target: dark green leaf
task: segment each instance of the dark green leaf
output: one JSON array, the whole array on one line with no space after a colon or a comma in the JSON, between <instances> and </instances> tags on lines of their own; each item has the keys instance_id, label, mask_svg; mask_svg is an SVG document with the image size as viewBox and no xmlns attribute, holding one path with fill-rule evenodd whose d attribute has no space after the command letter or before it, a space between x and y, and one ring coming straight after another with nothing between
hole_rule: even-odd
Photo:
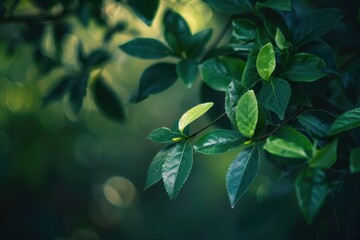
<instances>
[{"instance_id":1,"label":"dark green leaf","mask_svg":"<svg viewBox=\"0 0 360 240\"><path fill-rule=\"evenodd\" d=\"M356 148L351 151L350 160L350 169L351 173L355 173L360 172L360 148Z\"/></svg>"},{"instance_id":2,"label":"dark green leaf","mask_svg":"<svg viewBox=\"0 0 360 240\"><path fill-rule=\"evenodd\" d=\"M258 3L256 5L263 23L266 31L268 35L269 36L273 39L275 39L275 37L277 29L280 29L282 33L287 39L291 39L291 34L287 25L283 17L280 13L269 8L260 7L258 6L263 6ZM264 33L260 32L259 33L262 38L267 37ZM269 41L265 42L266 43Z\"/></svg>"},{"instance_id":3,"label":"dark green leaf","mask_svg":"<svg viewBox=\"0 0 360 240\"><path fill-rule=\"evenodd\" d=\"M238 131L234 131L222 129L218 129L209 132L204 135L198 140L194 146L195 151L200 153L210 155L219 154L230 151L238 147L247 140Z\"/></svg>"},{"instance_id":4,"label":"dark green leaf","mask_svg":"<svg viewBox=\"0 0 360 240\"><path fill-rule=\"evenodd\" d=\"M257 9L259 7L265 7L270 8L275 10L286 11L291 11L291 1L289 0L267 0L269 1L261 2L257 2L256 5Z\"/></svg>"},{"instance_id":5,"label":"dark green leaf","mask_svg":"<svg viewBox=\"0 0 360 240\"><path fill-rule=\"evenodd\" d=\"M289 101L289 105L296 105L303 106L312 107L312 105L301 83L291 82L291 91L292 93Z\"/></svg>"},{"instance_id":6,"label":"dark green leaf","mask_svg":"<svg viewBox=\"0 0 360 240\"><path fill-rule=\"evenodd\" d=\"M96 67L100 66L104 64L110 60L111 56L108 52L102 49L96 49L98 50L94 50L88 57L86 61L86 65L90 67Z\"/></svg>"},{"instance_id":7,"label":"dark green leaf","mask_svg":"<svg viewBox=\"0 0 360 240\"><path fill-rule=\"evenodd\" d=\"M177 74L179 77L185 84L187 88L191 88L193 84L199 75L198 62L196 59L183 59L177 64L176 68Z\"/></svg>"},{"instance_id":8,"label":"dark green leaf","mask_svg":"<svg viewBox=\"0 0 360 240\"><path fill-rule=\"evenodd\" d=\"M284 70L283 77L290 81L303 82L310 82L315 81L326 75L325 70L325 64L323 60L318 57L314 55L303 53L299 53L291 57L288 67Z\"/></svg>"},{"instance_id":9,"label":"dark green leaf","mask_svg":"<svg viewBox=\"0 0 360 240\"><path fill-rule=\"evenodd\" d=\"M106 83L105 79L101 76L99 76L95 81L93 88L93 94L95 102L99 110L103 112L105 115L114 120L118 121L122 121L125 119L125 115L122 104L120 99L112 88Z\"/></svg>"},{"instance_id":10,"label":"dark green leaf","mask_svg":"<svg viewBox=\"0 0 360 240\"><path fill-rule=\"evenodd\" d=\"M79 41L77 52L78 62L79 60L82 65L86 65L87 63L87 57L84 50L82 42Z\"/></svg>"},{"instance_id":11,"label":"dark green leaf","mask_svg":"<svg viewBox=\"0 0 360 240\"><path fill-rule=\"evenodd\" d=\"M34 59L37 64L39 71L44 74L47 74L57 66L57 62L51 58L43 54L41 50L40 49L36 49Z\"/></svg>"},{"instance_id":12,"label":"dark green leaf","mask_svg":"<svg viewBox=\"0 0 360 240\"><path fill-rule=\"evenodd\" d=\"M303 45L315 39L320 37L325 34L331 30L341 21L344 16L343 12L337 9L327 8L329 9L322 9L314 11L302 17L294 33L294 45L299 46Z\"/></svg>"},{"instance_id":13,"label":"dark green leaf","mask_svg":"<svg viewBox=\"0 0 360 240\"><path fill-rule=\"evenodd\" d=\"M84 75L75 80L74 84L72 84L70 92L70 97L69 99L71 108L74 113L78 113L80 110L82 106L83 102L83 100L86 94L88 78L88 74L84 74Z\"/></svg>"},{"instance_id":14,"label":"dark green leaf","mask_svg":"<svg viewBox=\"0 0 360 240\"><path fill-rule=\"evenodd\" d=\"M64 76L54 88L44 97L43 102L43 106L45 106L51 102L57 100L66 94L71 87L71 86L76 80L76 78L72 76L66 75L68 76Z\"/></svg>"},{"instance_id":15,"label":"dark green leaf","mask_svg":"<svg viewBox=\"0 0 360 240\"><path fill-rule=\"evenodd\" d=\"M360 108L355 108L340 115L332 124L328 133L330 135L338 134L338 133L350 130L354 128L360 127Z\"/></svg>"},{"instance_id":16,"label":"dark green leaf","mask_svg":"<svg viewBox=\"0 0 360 240\"><path fill-rule=\"evenodd\" d=\"M253 181L256 176L257 175L260 163L260 156L258 148L255 146L248 148L241 152L235 159L230 166L227 172L226 179L226 185L228 194L232 208L234 208L236 203L247 190Z\"/></svg>"},{"instance_id":17,"label":"dark green leaf","mask_svg":"<svg viewBox=\"0 0 360 240\"><path fill-rule=\"evenodd\" d=\"M281 120L284 119L284 114L288 104L291 94L291 90L290 86L286 80L279 78L275 78L268 82L269 83L264 83L259 93L259 100L260 104L266 108L266 109L276 113Z\"/></svg>"},{"instance_id":18,"label":"dark green leaf","mask_svg":"<svg viewBox=\"0 0 360 240\"><path fill-rule=\"evenodd\" d=\"M239 130L245 137L250 138L254 135L256 127L258 120L258 107L257 100L255 94L253 90L248 90L239 100L236 109L236 118L237 126Z\"/></svg>"},{"instance_id":19,"label":"dark green leaf","mask_svg":"<svg viewBox=\"0 0 360 240\"><path fill-rule=\"evenodd\" d=\"M242 82L241 82L244 87L249 89L253 87L257 82L261 80L261 78L258 73L257 71L256 62L257 57L259 53L259 51L257 48L253 48L248 56L247 60L242 77Z\"/></svg>"},{"instance_id":20,"label":"dark green leaf","mask_svg":"<svg viewBox=\"0 0 360 240\"><path fill-rule=\"evenodd\" d=\"M185 112L180 119L178 124L179 128L179 131L182 133L186 127L187 126L192 122L194 121L206 113L213 105L212 101L207 103L205 103L199 104Z\"/></svg>"},{"instance_id":21,"label":"dark green leaf","mask_svg":"<svg viewBox=\"0 0 360 240\"><path fill-rule=\"evenodd\" d=\"M176 64L164 63L158 63L151 66L144 71L142 75L140 80L140 84L138 94L135 102L139 102L147 98L149 95L158 93L163 91L168 88L173 84L174 84L177 79L176 68Z\"/></svg>"},{"instance_id":22,"label":"dark green leaf","mask_svg":"<svg viewBox=\"0 0 360 240\"><path fill-rule=\"evenodd\" d=\"M248 91L237 81L235 80L230 83L226 92L225 101L225 109L228 117L233 125L233 126L237 126L236 119L236 107L241 96Z\"/></svg>"},{"instance_id":23,"label":"dark green leaf","mask_svg":"<svg viewBox=\"0 0 360 240\"><path fill-rule=\"evenodd\" d=\"M275 54L273 47L271 43L267 43L269 44L264 45L260 50L256 60L256 67L259 74L264 80L268 80L275 69L276 65Z\"/></svg>"},{"instance_id":24,"label":"dark green leaf","mask_svg":"<svg viewBox=\"0 0 360 240\"><path fill-rule=\"evenodd\" d=\"M297 177L295 183L296 194L299 206L307 222L310 224L313 220L317 214L323 203L327 195L328 191L328 185L327 180L325 174L322 170L318 169L314 169L310 168L311 169L304 169Z\"/></svg>"},{"instance_id":25,"label":"dark green leaf","mask_svg":"<svg viewBox=\"0 0 360 240\"><path fill-rule=\"evenodd\" d=\"M257 29L258 29L257 25L250 21L246 19L236 19L232 21L232 34L230 42L235 43L245 43L249 42L254 41L257 33Z\"/></svg>"},{"instance_id":26,"label":"dark green leaf","mask_svg":"<svg viewBox=\"0 0 360 240\"><path fill-rule=\"evenodd\" d=\"M167 145L156 154L151 163L148 170L147 176L146 183L144 188L146 189L157 183L157 182L161 180L162 176L162 166L165 160L165 159L168 155L175 147L175 145Z\"/></svg>"},{"instance_id":27,"label":"dark green leaf","mask_svg":"<svg viewBox=\"0 0 360 240\"><path fill-rule=\"evenodd\" d=\"M151 25L154 18L158 9L160 2L160 0L129 0L128 3L131 7L135 13L143 22L149 26Z\"/></svg>"},{"instance_id":28,"label":"dark green leaf","mask_svg":"<svg viewBox=\"0 0 360 240\"><path fill-rule=\"evenodd\" d=\"M337 158L337 143L338 143L337 139L332 142L321 149L319 150L315 150L313 157L311 158L309 162L309 166L313 168L323 168L328 169L332 167L335 163Z\"/></svg>"},{"instance_id":29,"label":"dark green leaf","mask_svg":"<svg viewBox=\"0 0 360 240\"><path fill-rule=\"evenodd\" d=\"M196 57L200 54L201 54L204 49L206 45L210 39L213 32L213 30L211 29L206 29L202 31L197 33L192 36L190 45L186 50L187 56L191 58L192 57Z\"/></svg>"},{"instance_id":30,"label":"dark green leaf","mask_svg":"<svg viewBox=\"0 0 360 240\"><path fill-rule=\"evenodd\" d=\"M181 188L187 179L191 170L193 162L193 152L192 147L188 141L184 141L177 144L167 155L163 164L162 169L162 176L165 188L169 196L172 200L176 198Z\"/></svg>"},{"instance_id":31,"label":"dark green leaf","mask_svg":"<svg viewBox=\"0 0 360 240\"><path fill-rule=\"evenodd\" d=\"M246 13L251 12L252 7L250 2L247 0L208 0L207 2L214 8L219 11L226 13L235 14L242 14Z\"/></svg>"},{"instance_id":32,"label":"dark green leaf","mask_svg":"<svg viewBox=\"0 0 360 240\"><path fill-rule=\"evenodd\" d=\"M349 67L349 68L345 70L342 74L342 85L345 91L347 97L355 104L358 102L360 96L359 92L360 84L360 80L359 82L358 78L360 75L360 58L356 58L358 59L352 63Z\"/></svg>"},{"instance_id":33,"label":"dark green leaf","mask_svg":"<svg viewBox=\"0 0 360 240\"><path fill-rule=\"evenodd\" d=\"M330 128L331 123L335 120L335 116L327 112L320 110L308 110L308 111L301 113L297 118L297 119L302 126L306 128L307 131L317 136L322 137L326 136Z\"/></svg>"},{"instance_id":34,"label":"dark green leaf","mask_svg":"<svg viewBox=\"0 0 360 240\"><path fill-rule=\"evenodd\" d=\"M155 142L160 143L168 143L175 142L173 141L184 137L180 134L172 131L168 128L163 127L154 130L149 134L147 138Z\"/></svg>"},{"instance_id":35,"label":"dark green leaf","mask_svg":"<svg viewBox=\"0 0 360 240\"><path fill-rule=\"evenodd\" d=\"M172 53L170 49L161 42L155 39L147 38L137 38L135 39L130 41L120 46L119 47L126 53L132 56L144 59L157 59L166 57L171 55Z\"/></svg>"}]
</instances>

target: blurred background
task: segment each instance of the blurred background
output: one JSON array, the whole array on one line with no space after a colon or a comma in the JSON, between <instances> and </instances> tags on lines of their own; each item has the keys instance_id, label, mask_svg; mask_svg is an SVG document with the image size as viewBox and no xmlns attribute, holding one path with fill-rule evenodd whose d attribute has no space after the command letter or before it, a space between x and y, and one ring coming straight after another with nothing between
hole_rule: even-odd
<instances>
[{"instance_id":1,"label":"blurred background","mask_svg":"<svg viewBox=\"0 0 360 240\"><path fill-rule=\"evenodd\" d=\"M111 0L98 1L69 1L80 6L77 15L39 23L34 21L17 21L15 16L28 16L42 14L44 10L55 15L65 9L67 1L25 1L0 1L7 10L4 15L14 19L0 22L0 239L51 239L55 240L148 239L330 239L325 219L307 227L296 204L292 180L293 176L282 177L279 170L266 161L262 162L261 171L251 188L239 202L234 210L230 208L225 186L226 169L237 154L238 150L219 156L206 156L195 154L192 172L175 202L169 201L161 182L147 190L143 191L148 167L153 157L163 147L146 139L151 130L163 126L169 127L189 108L201 102L199 92L207 89L198 82L190 91L179 81L167 91L153 96L138 104L131 104L130 99L136 93L142 71L154 62L133 58L124 53L117 47L133 38L141 36L163 40L161 22L165 8L172 8L183 16L189 24L193 33L208 28L214 28L212 42L222 30L229 17L212 10L203 0L162 0L158 13L151 28L139 20L125 3ZM78 70L77 51L80 41L87 53L97 48L107 49L113 57L103 70L103 75L124 103L127 121L121 123L111 120L98 111L88 90L81 112L77 115L73 114L65 98L42 108L41 103L43 97L59 80L62 74ZM215 117L207 116L191 126L194 131L205 125ZM60 63L53 67L47 64L52 59ZM40 51L42 58L37 61L33 54ZM325 206L319 218L328 214ZM109 29L119 29L109 36ZM95 68L90 74L94 75L100 70Z\"/></svg>"}]
</instances>

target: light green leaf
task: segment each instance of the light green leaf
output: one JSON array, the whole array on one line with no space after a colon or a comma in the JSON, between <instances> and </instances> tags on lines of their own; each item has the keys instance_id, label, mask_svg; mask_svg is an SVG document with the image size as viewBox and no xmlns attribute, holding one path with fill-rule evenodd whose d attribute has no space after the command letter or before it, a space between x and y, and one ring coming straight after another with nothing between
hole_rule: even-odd
<instances>
[{"instance_id":1,"label":"light green leaf","mask_svg":"<svg viewBox=\"0 0 360 240\"><path fill-rule=\"evenodd\" d=\"M322 137L326 136L330 128L331 123L333 122L336 117L333 115L325 111L319 110L309 110L300 114L297 118L298 122L309 132L317 136Z\"/></svg>"},{"instance_id":2,"label":"light green leaf","mask_svg":"<svg viewBox=\"0 0 360 240\"><path fill-rule=\"evenodd\" d=\"M228 130L222 129L217 129L207 133L198 140L194 146L194 150L197 152L210 155L219 154L230 151L238 147L246 141L247 139L243 136L237 131Z\"/></svg>"},{"instance_id":3,"label":"light green leaf","mask_svg":"<svg viewBox=\"0 0 360 240\"><path fill-rule=\"evenodd\" d=\"M277 47L281 50L283 50L289 47L289 45L286 41L285 37L284 36L278 27L276 30L275 39L275 40Z\"/></svg>"},{"instance_id":4,"label":"light green leaf","mask_svg":"<svg viewBox=\"0 0 360 240\"><path fill-rule=\"evenodd\" d=\"M331 135L338 134L338 133L350 130L354 128L360 127L360 108L355 108L340 115L332 124L330 128L330 130L328 134Z\"/></svg>"},{"instance_id":5,"label":"light green leaf","mask_svg":"<svg viewBox=\"0 0 360 240\"><path fill-rule=\"evenodd\" d=\"M191 88L194 82L197 78L199 74L198 63L199 62L195 59L183 59L177 64L176 68L177 74L180 78L185 84L187 88Z\"/></svg>"},{"instance_id":6,"label":"light green leaf","mask_svg":"<svg viewBox=\"0 0 360 240\"><path fill-rule=\"evenodd\" d=\"M230 202L232 208L234 208L236 203L247 190L253 181L256 176L257 175L260 163L260 156L258 148L255 146L248 148L241 152L235 159L230 166L227 172L226 179L226 186Z\"/></svg>"},{"instance_id":7,"label":"light green leaf","mask_svg":"<svg viewBox=\"0 0 360 240\"><path fill-rule=\"evenodd\" d=\"M162 178L162 166L167 156L175 147L175 145L167 145L158 152L153 159L149 167L146 180L145 189L146 189L155 184Z\"/></svg>"},{"instance_id":8,"label":"light green leaf","mask_svg":"<svg viewBox=\"0 0 360 240\"><path fill-rule=\"evenodd\" d=\"M254 135L256 127L258 120L258 106L255 94L253 90L248 90L239 100L236 109L236 118L237 126L240 132L246 137L250 138Z\"/></svg>"},{"instance_id":9,"label":"light green leaf","mask_svg":"<svg viewBox=\"0 0 360 240\"><path fill-rule=\"evenodd\" d=\"M186 126L187 126L192 122L203 115L204 114L213 106L213 103L211 102L207 102L209 103L203 103L196 106L192 108L183 114L179 121L178 125L179 127L179 131L182 133Z\"/></svg>"},{"instance_id":10,"label":"light green leaf","mask_svg":"<svg viewBox=\"0 0 360 240\"><path fill-rule=\"evenodd\" d=\"M183 136L182 135L172 131L168 128L164 127L153 130L150 134L149 134L147 138L155 142L160 143L169 143L174 142L173 139L183 138Z\"/></svg>"},{"instance_id":11,"label":"light green leaf","mask_svg":"<svg viewBox=\"0 0 360 240\"><path fill-rule=\"evenodd\" d=\"M291 94L291 89L289 84L286 80L279 78L275 78L268 82L269 83L264 83L264 84L259 93L259 100L260 104L266 108L266 109L276 113L282 121L283 118L284 120L284 114L286 109L288 105Z\"/></svg>"},{"instance_id":12,"label":"light green leaf","mask_svg":"<svg viewBox=\"0 0 360 240\"><path fill-rule=\"evenodd\" d=\"M312 145L308 139L304 135L292 128L283 128L272 136L268 138L265 144L263 148L272 154L282 157L293 158L310 158L312 154Z\"/></svg>"},{"instance_id":13,"label":"light green leaf","mask_svg":"<svg viewBox=\"0 0 360 240\"><path fill-rule=\"evenodd\" d=\"M323 203L327 195L328 191L328 185L327 180L325 174L321 169L313 168L305 169L297 176L295 183L296 194L299 206L307 222L310 224L313 220L317 214Z\"/></svg>"},{"instance_id":14,"label":"light green leaf","mask_svg":"<svg viewBox=\"0 0 360 240\"><path fill-rule=\"evenodd\" d=\"M172 200L176 198L181 188L187 179L191 170L193 162L193 152L192 147L188 141L184 141L179 143L173 148L169 152L165 158L164 162L162 166L162 176L165 188L169 196Z\"/></svg>"},{"instance_id":15,"label":"light green leaf","mask_svg":"<svg viewBox=\"0 0 360 240\"><path fill-rule=\"evenodd\" d=\"M130 41L118 47L126 53L132 56L144 59L157 59L166 57L171 55L172 51L166 46L161 42L155 39L147 38L137 38L135 39Z\"/></svg>"},{"instance_id":16,"label":"light green leaf","mask_svg":"<svg viewBox=\"0 0 360 240\"><path fill-rule=\"evenodd\" d=\"M355 173L360 172L360 148L356 148L352 150L350 156L350 169L351 173Z\"/></svg>"},{"instance_id":17,"label":"light green leaf","mask_svg":"<svg viewBox=\"0 0 360 240\"><path fill-rule=\"evenodd\" d=\"M256 60L256 67L259 74L264 80L268 80L275 69L276 65L275 54L273 47L271 43L268 43L261 48Z\"/></svg>"},{"instance_id":18,"label":"light green leaf","mask_svg":"<svg viewBox=\"0 0 360 240\"><path fill-rule=\"evenodd\" d=\"M326 75L325 70L326 65L323 60L316 56L311 54L303 53L298 53L291 57L290 61L288 65L283 74L283 77L290 81L303 82L310 82L315 81Z\"/></svg>"},{"instance_id":19,"label":"light green leaf","mask_svg":"<svg viewBox=\"0 0 360 240\"><path fill-rule=\"evenodd\" d=\"M323 148L319 150L315 150L314 154L312 158L309 162L309 166L313 168L323 168L328 169L332 167L335 163L337 158L337 143L338 143L337 139L332 142Z\"/></svg>"}]
</instances>

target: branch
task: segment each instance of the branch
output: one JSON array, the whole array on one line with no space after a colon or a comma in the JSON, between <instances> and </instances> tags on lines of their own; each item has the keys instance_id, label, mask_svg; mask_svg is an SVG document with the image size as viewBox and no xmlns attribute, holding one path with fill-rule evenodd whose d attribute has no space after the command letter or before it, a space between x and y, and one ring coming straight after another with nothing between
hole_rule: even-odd
<instances>
[{"instance_id":1,"label":"branch","mask_svg":"<svg viewBox=\"0 0 360 240\"><path fill-rule=\"evenodd\" d=\"M196 132L192 134L187 138L190 139L194 137L198 134L205 130L211 126L219 120L224 116L226 115L226 112L223 113L210 123Z\"/></svg>"}]
</instances>

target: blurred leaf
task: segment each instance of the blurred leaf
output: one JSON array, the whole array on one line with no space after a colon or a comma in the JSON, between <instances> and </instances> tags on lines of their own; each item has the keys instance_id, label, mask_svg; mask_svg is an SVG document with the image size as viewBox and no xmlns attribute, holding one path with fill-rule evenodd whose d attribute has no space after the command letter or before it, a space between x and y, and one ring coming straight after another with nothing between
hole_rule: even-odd
<instances>
[{"instance_id":1,"label":"blurred leaf","mask_svg":"<svg viewBox=\"0 0 360 240\"><path fill-rule=\"evenodd\" d=\"M77 52L78 62L79 60L82 65L86 66L87 62L87 56L84 50L83 45L81 41L79 41L78 46Z\"/></svg>"},{"instance_id":2,"label":"blurred leaf","mask_svg":"<svg viewBox=\"0 0 360 240\"><path fill-rule=\"evenodd\" d=\"M356 149L352 149L350 157L350 169L351 173L356 173L360 172L360 148L354 148Z\"/></svg>"},{"instance_id":3,"label":"blurred leaf","mask_svg":"<svg viewBox=\"0 0 360 240\"><path fill-rule=\"evenodd\" d=\"M166 157L162 167L162 176L165 188L171 200L176 198L181 188L187 179L191 170L193 162L193 152L192 147L188 141L181 141L183 142L177 143L175 147L171 149Z\"/></svg>"},{"instance_id":4,"label":"blurred leaf","mask_svg":"<svg viewBox=\"0 0 360 240\"><path fill-rule=\"evenodd\" d=\"M104 36L104 40L102 41L107 42L108 42L112 39L113 35L119 32L121 32L125 30L126 28L126 23L124 22L118 22L115 26L109 29L108 30Z\"/></svg>"},{"instance_id":5,"label":"blurred leaf","mask_svg":"<svg viewBox=\"0 0 360 240\"><path fill-rule=\"evenodd\" d=\"M105 50L101 49L97 49L90 53L86 60L86 65L89 67L98 67L103 65L110 60L111 56L112 55Z\"/></svg>"},{"instance_id":6,"label":"blurred leaf","mask_svg":"<svg viewBox=\"0 0 360 240\"><path fill-rule=\"evenodd\" d=\"M6 11L6 8L4 6L3 0L0 0L0 18L2 18Z\"/></svg>"},{"instance_id":7,"label":"blurred leaf","mask_svg":"<svg viewBox=\"0 0 360 240\"><path fill-rule=\"evenodd\" d=\"M303 82L310 82L315 81L326 75L324 69L326 65L323 60L318 57L317 56L305 53L298 53L291 57L290 61L288 66L283 73L283 77L290 81Z\"/></svg>"},{"instance_id":8,"label":"blurred leaf","mask_svg":"<svg viewBox=\"0 0 360 240\"><path fill-rule=\"evenodd\" d=\"M271 43L267 43L269 44L264 45L260 50L256 60L256 67L259 74L264 80L268 80L275 69L276 65L275 54L273 47Z\"/></svg>"},{"instance_id":9,"label":"blurred leaf","mask_svg":"<svg viewBox=\"0 0 360 240\"><path fill-rule=\"evenodd\" d=\"M345 91L347 97L355 104L358 102L360 96L359 92L360 84L360 80L359 82L358 78L360 75L360 58L356 58L358 59L352 63L349 67L349 68L345 70L342 74L342 85Z\"/></svg>"},{"instance_id":10,"label":"blurred leaf","mask_svg":"<svg viewBox=\"0 0 360 240\"><path fill-rule=\"evenodd\" d=\"M70 92L70 97L69 99L71 108L74 113L78 113L80 110L82 106L83 102L83 98L84 98L86 94L88 78L88 74L85 74L76 79L73 80L75 80L74 84L72 84Z\"/></svg>"},{"instance_id":11,"label":"blurred leaf","mask_svg":"<svg viewBox=\"0 0 360 240\"><path fill-rule=\"evenodd\" d=\"M205 103L199 104L185 112L180 119L178 124L180 132L184 132L183 131L187 125L188 126L189 124L203 115L213 106L213 103L211 102L207 102L209 103Z\"/></svg>"},{"instance_id":12,"label":"blurred leaf","mask_svg":"<svg viewBox=\"0 0 360 240\"><path fill-rule=\"evenodd\" d=\"M193 35L191 39L190 47L187 48L186 51L188 57L195 57L199 56L205 48L206 45L210 39L213 32L213 29L206 29Z\"/></svg>"},{"instance_id":13,"label":"blurred leaf","mask_svg":"<svg viewBox=\"0 0 360 240\"><path fill-rule=\"evenodd\" d=\"M226 113L234 127L237 126L236 119L236 107L241 96L246 93L247 90L237 81L235 80L230 83L226 92L225 101L225 107Z\"/></svg>"},{"instance_id":14,"label":"blurred leaf","mask_svg":"<svg viewBox=\"0 0 360 240\"><path fill-rule=\"evenodd\" d=\"M328 135L333 135L342 132L350 130L354 128L360 127L360 108L355 108L340 115L332 124L328 133Z\"/></svg>"},{"instance_id":15,"label":"blurred leaf","mask_svg":"<svg viewBox=\"0 0 360 240\"><path fill-rule=\"evenodd\" d=\"M218 129L209 132L204 135L198 140L194 146L195 151L203 154L212 155L224 153L232 150L238 147L246 141L247 139L243 136L237 131L228 130L222 129Z\"/></svg>"},{"instance_id":16,"label":"blurred leaf","mask_svg":"<svg viewBox=\"0 0 360 240\"><path fill-rule=\"evenodd\" d=\"M159 0L129 0L128 3L131 7L136 15L146 24L149 26L151 25L153 20L156 15L160 2Z\"/></svg>"},{"instance_id":17,"label":"blurred leaf","mask_svg":"<svg viewBox=\"0 0 360 240\"><path fill-rule=\"evenodd\" d=\"M95 81L93 88L93 94L95 102L99 110L103 112L106 116L112 119L117 121L121 121L125 120L125 114L123 108L123 106L120 99L115 92L106 82L104 78L100 75Z\"/></svg>"},{"instance_id":18,"label":"blurred leaf","mask_svg":"<svg viewBox=\"0 0 360 240\"><path fill-rule=\"evenodd\" d=\"M157 183L157 182L161 180L162 176L162 166L166 158L171 151L176 147L173 143L172 145L168 145L161 149L155 156L150 164L147 175L147 177L144 189L146 189Z\"/></svg>"},{"instance_id":19,"label":"blurred leaf","mask_svg":"<svg viewBox=\"0 0 360 240\"><path fill-rule=\"evenodd\" d=\"M312 104L309 99L306 92L305 91L302 84L300 83L295 82L291 82L291 93L292 93L289 101L289 105L296 105L303 106L312 107Z\"/></svg>"},{"instance_id":20,"label":"blurred leaf","mask_svg":"<svg viewBox=\"0 0 360 240\"><path fill-rule=\"evenodd\" d=\"M291 1L289 0L267 0L269 1L261 2L263 3L259 2L256 3L256 7L265 7L270 8L275 10L286 11L291 11Z\"/></svg>"},{"instance_id":21,"label":"blurred leaf","mask_svg":"<svg viewBox=\"0 0 360 240\"><path fill-rule=\"evenodd\" d=\"M235 42L242 42L244 43L254 41L257 33L257 25L250 21L246 19L236 19L232 21L232 34L230 42L234 43Z\"/></svg>"},{"instance_id":22,"label":"blurred leaf","mask_svg":"<svg viewBox=\"0 0 360 240\"><path fill-rule=\"evenodd\" d=\"M272 154L282 157L291 158L310 158L312 154L312 145L308 139L304 135L292 128L282 128L275 134L267 138L266 143L263 148Z\"/></svg>"},{"instance_id":23,"label":"blurred leaf","mask_svg":"<svg viewBox=\"0 0 360 240\"><path fill-rule=\"evenodd\" d=\"M251 12L252 7L251 3L247 0L208 0L207 2L214 8L219 11L226 13L233 14L242 14Z\"/></svg>"},{"instance_id":24,"label":"blurred leaf","mask_svg":"<svg viewBox=\"0 0 360 240\"><path fill-rule=\"evenodd\" d=\"M126 53L132 56L144 59L157 59L166 57L171 55L172 51L166 46L161 42L155 39L147 38L137 38L135 39L130 41L118 47Z\"/></svg>"},{"instance_id":25,"label":"blurred leaf","mask_svg":"<svg viewBox=\"0 0 360 240\"><path fill-rule=\"evenodd\" d=\"M158 93L163 91L170 87L177 79L176 68L176 64L166 63L158 63L151 66L144 71L141 77L140 82L139 90L137 96L135 100L136 103L146 99L149 95Z\"/></svg>"},{"instance_id":26,"label":"blurred leaf","mask_svg":"<svg viewBox=\"0 0 360 240\"><path fill-rule=\"evenodd\" d=\"M258 172L260 163L260 156L258 148L255 146L248 148L241 152L235 159L230 166L227 172L226 177L226 185L228 194L232 208L234 208L236 203L247 190L255 178Z\"/></svg>"},{"instance_id":27,"label":"blurred leaf","mask_svg":"<svg viewBox=\"0 0 360 240\"><path fill-rule=\"evenodd\" d=\"M176 66L177 75L179 76L179 77L185 84L187 88L191 88L193 84L199 75L198 62L196 59L182 59Z\"/></svg>"},{"instance_id":28,"label":"blurred leaf","mask_svg":"<svg viewBox=\"0 0 360 240\"><path fill-rule=\"evenodd\" d=\"M55 101L59 99L66 94L71 87L71 86L76 80L77 79L73 76L67 75L60 79L59 82L43 99L43 106L45 106L53 101Z\"/></svg>"},{"instance_id":29,"label":"blurred leaf","mask_svg":"<svg viewBox=\"0 0 360 240\"><path fill-rule=\"evenodd\" d=\"M284 118L285 111L288 105L289 100L291 95L291 90L290 86L287 81L281 78L275 78L273 79L267 83L265 82L260 91L258 97L259 95L259 103L267 109L277 114L280 119L283 120Z\"/></svg>"},{"instance_id":30,"label":"blurred leaf","mask_svg":"<svg viewBox=\"0 0 360 240\"><path fill-rule=\"evenodd\" d=\"M168 128L164 127L153 130L150 134L146 137L154 142L161 143L170 143L175 141L172 139L183 138L184 136L178 133L172 131Z\"/></svg>"},{"instance_id":31,"label":"blurred leaf","mask_svg":"<svg viewBox=\"0 0 360 240\"><path fill-rule=\"evenodd\" d=\"M299 206L308 224L312 223L314 219L322 205L327 195L328 191L328 185L326 177L324 172L320 169L312 168L304 169L297 177L295 183L296 194Z\"/></svg>"},{"instance_id":32,"label":"blurred leaf","mask_svg":"<svg viewBox=\"0 0 360 240\"><path fill-rule=\"evenodd\" d=\"M256 64L257 57L259 53L259 51L257 48L253 48L248 56L244 70L242 77L242 84L244 87L249 89L253 87L257 82L261 80L261 78L258 73L257 69Z\"/></svg>"},{"instance_id":33,"label":"blurred leaf","mask_svg":"<svg viewBox=\"0 0 360 240\"><path fill-rule=\"evenodd\" d=\"M303 126L304 126L307 131L317 136L322 137L326 136L330 128L331 123L333 122L336 117L333 115L325 111L321 110L309 110L300 114L297 118L298 122Z\"/></svg>"},{"instance_id":34,"label":"blurred leaf","mask_svg":"<svg viewBox=\"0 0 360 240\"><path fill-rule=\"evenodd\" d=\"M44 74L47 74L54 69L58 65L56 61L49 57L43 54L41 50L40 49L36 49L34 59L36 62L40 72Z\"/></svg>"},{"instance_id":35,"label":"blurred leaf","mask_svg":"<svg viewBox=\"0 0 360 240\"><path fill-rule=\"evenodd\" d=\"M258 10L266 31L269 37L270 36L274 41L277 29L280 29L285 38L290 39L291 39L292 36L286 23L282 15L278 12L269 8L260 7L259 3L257 3L256 6ZM259 31L260 37L265 38L267 37L267 35L260 32ZM264 42L268 44L269 41Z\"/></svg>"},{"instance_id":36,"label":"blurred leaf","mask_svg":"<svg viewBox=\"0 0 360 240\"><path fill-rule=\"evenodd\" d=\"M294 46L300 46L305 44L320 37L328 32L334 28L342 19L345 15L339 9L331 8L324 9L320 9L312 12L306 15L301 18L297 27L294 33Z\"/></svg>"},{"instance_id":37,"label":"blurred leaf","mask_svg":"<svg viewBox=\"0 0 360 240\"><path fill-rule=\"evenodd\" d=\"M313 168L321 168L328 169L332 167L335 163L337 158L337 145L338 141L336 138L335 140L321 149L319 150L315 150L313 157L311 158L309 162L309 166Z\"/></svg>"},{"instance_id":38,"label":"blurred leaf","mask_svg":"<svg viewBox=\"0 0 360 240\"><path fill-rule=\"evenodd\" d=\"M256 127L258 120L258 106L255 94L253 90L249 90L244 94L240 98L237 105L236 110L236 118L237 126L239 130L245 137L250 138L254 135Z\"/></svg>"}]
</instances>

